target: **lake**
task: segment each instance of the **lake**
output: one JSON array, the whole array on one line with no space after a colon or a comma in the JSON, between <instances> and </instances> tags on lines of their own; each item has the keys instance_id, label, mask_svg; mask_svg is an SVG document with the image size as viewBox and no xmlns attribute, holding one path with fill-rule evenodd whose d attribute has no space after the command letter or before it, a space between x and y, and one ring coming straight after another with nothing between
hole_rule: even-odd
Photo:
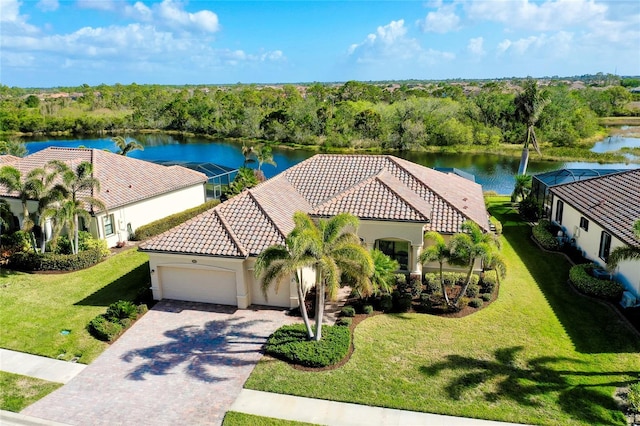
<instances>
[{"instance_id":1,"label":"lake","mask_svg":"<svg viewBox=\"0 0 640 426\"><path fill-rule=\"evenodd\" d=\"M244 158L241 152L241 144L227 141L216 141L195 137L188 137L160 134L130 135L144 146L144 150L136 150L129 153L130 157L146 160L164 160L194 162L210 162L229 167L240 167L243 163ZM501 194L511 194L514 184L514 177L518 168L519 158L488 154L403 152L391 154L428 167L452 167L473 174L485 191L491 190ZM639 168L637 164L618 163L614 164L603 164L584 162L560 162L536 161L536 155L533 151L528 168L528 174L535 174L564 168L613 169L622 169ZM52 139L26 142L26 148L32 153L51 146L70 147L84 146L90 148L116 150L115 144L108 137L88 139ZM315 154L314 150L274 148L272 153L278 166L263 165L262 169L267 177L271 177L304 160ZM625 138L630 140L626 146L640 146L640 138Z\"/></svg>"}]
</instances>

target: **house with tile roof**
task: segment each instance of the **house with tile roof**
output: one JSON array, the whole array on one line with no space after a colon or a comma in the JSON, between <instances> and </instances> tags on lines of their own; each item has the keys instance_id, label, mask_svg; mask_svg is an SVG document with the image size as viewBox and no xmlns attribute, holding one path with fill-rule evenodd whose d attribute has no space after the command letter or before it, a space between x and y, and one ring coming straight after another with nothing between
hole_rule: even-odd
<instances>
[{"instance_id":1,"label":"house with tile roof","mask_svg":"<svg viewBox=\"0 0 640 426\"><path fill-rule=\"evenodd\" d=\"M634 169L555 186L549 189L552 196L551 209L551 219L560 226L568 239L573 240L586 258L605 268L610 253L614 248L625 245L640 246L640 241L633 231L633 223L640 219L640 169ZM627 261L620 263L614 275L636 299L640 300L640 261Z\"/></svg>"},{"instance_id":2,"label":"house with tile roof","mask_svg":"<svg viewBox=\"0 0 640 426\"><path fill-rule=\"evenodd\" d=\"M423 268L418 259L424 243L424 232L432 230L449 235L458 232L463 221L472 220L485 231L490 231L481 185L452 173L443 173L390 155L316 155L165 233L146 241L139 248L149 254L153 294L156 299L166 298L233 305L243 308L253 304L294 308L298 304L295 286L291 280L281 283L277 292L273 289L264 297L260 289L260 281L254 277L255 259L264 249L274 244L283 244L286 236L294 227L293 214L299 210L317 218L327 218L343 212L354 214L361 220L358 234L368 249L377 248L399 261L401 271L420 274ZM313 271L304 274L305 280L313 281Z\"/></svg>"},{"instance_id":3,"label":"house with tile roof","mask_svg":"<svg viewBox=\"0 0 640 426\"><path fill-rule=\"evenodd\" d=\"M50 147L22 158L6 156L0 156L0 165L10 165L19 170L24 177L34 168L43 168L50 160L59 160L74 168L83 161L93 164L93 175L100 181L100 191L90 195L99 199L106 205L106 211L91 211L92 222L83 224L84 229L89 231L97 238L105 239L110 247L115 246L118 242L127 241L136 228L167 216L201 204L205 202L205 183L208 179L204 174L179 166L165 166L116 154L106 151L94 149ZM0 184L0 197L7 200L17 220L22 223L22 210L20 200ZM37 201L29 201L29 211L33 213L37 208Z\"/></svg>"}]
</instances>

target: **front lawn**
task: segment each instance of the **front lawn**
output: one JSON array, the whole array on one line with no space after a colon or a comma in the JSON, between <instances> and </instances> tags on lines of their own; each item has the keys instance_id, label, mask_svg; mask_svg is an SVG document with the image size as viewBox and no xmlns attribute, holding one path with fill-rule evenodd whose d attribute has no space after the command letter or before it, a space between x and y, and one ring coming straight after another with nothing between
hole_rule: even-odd
<instances>
[{"instance_id":1,"label":"front lawn","mask_svg":"<svg viewBox=\"0 0 640 426\"><path fill-rule=\"evenodd\" d=\"M49 357L69 360L76 356L81 363L91 363L108 345L92 337L87 331L86 327L89 321L97 315L104 313L109 304L120 299L132 300L141 288L148 287L150 283L147 254L133 250L128 250L116 255L111 256L103 262L84 270L68 273L44 274L28 274L2 269L0 273L0 323L2 327L0 334L0 347Z\"/></svg>"},{"instance_id":2,"label":"front lawn","mask_svg":"<svg viewBox=\"0 0 640 426\"><path fill-rule=\"evenodd\" d=\"M313 424L309 423L285 420L281 419L276 419L268 417L264 417L253 415L238 412L229 411L225 415L222 425L225 426L244 426L248 425L257 426L313 426Z\"/></svg>"},{"instance_id":3,"label":"front lawn","mask_svg":"<svg viewBox=\"0 0 640 426\"><path fill-rule=\"evenodd\" d=\"M0 371L0 410L18 412L29 405L62 386L62 384L50 382L39 379L6 372Z\"/></svg>"},{"instance_id":4,"label":"front lawn","mask_svg":"<svg viewBox=\"0 0 640 426\"><path fill-rule=\"evenodd\" d=\"M610 307L578 295L567 286L569 265L563 256L541 252L530 239L530 228L513 212L508 198L491 199L490 211L504 224L503 253L509 266L507 279L502 283L498 300L473 315L457 319L418 314L378 315L359 323L354 338L355 352L348 363L336 370L317 372L299 371L280 361L264 357L244 386L252 389L333 400L459 416L535 424L558 425L626 424L625 416L618 410L613 397L616 387L623 387L638 378L640 362L640 340Z\"/></svg>"}]
</instances>

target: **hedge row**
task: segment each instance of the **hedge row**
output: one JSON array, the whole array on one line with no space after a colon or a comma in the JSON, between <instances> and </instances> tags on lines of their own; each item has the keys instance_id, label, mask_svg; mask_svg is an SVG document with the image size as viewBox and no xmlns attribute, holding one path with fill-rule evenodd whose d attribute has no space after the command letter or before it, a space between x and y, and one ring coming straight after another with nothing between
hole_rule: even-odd
<instances>
[{"instance_id":1,"label":"hedge row","mask_svg":"<svg viewBox=\"0 0 640 426\"><path fill-rule=\"evenodd\" d=\"M345 358L349 350L351 342L350 328L343 326L324 326L322 339L318 342L307 339L306 329L304 324L285 325L275 331L268 339L265 350L270 355L291 363L311 367L324 367L333 365Z\"/></svg>"},{"instance_id":2,"label":"hedge row","mask_svg":"<svg viewBox=\"0 0 640 426\"><path fill-rule=\"evenodd\" d=\"M548 250L555 251L559 250L560 246L558 241L556 237L551 232L551 223L547 220L540 220L533 228L533 234L535 238L542 247Z\"/></svg>"},{"instance_id":3,"label":"hedge row","mask_svg":"<svg viewBox=\"0 0 640 426\"><path fill-rule=\"evenodd\" d=\"M620 299L625 288L618 282L606 279L601 279L594 277L590 274L594 268L594 264L580 264L572 267L570 271L569 277L574 286L581 292L587 295L608 300L615 301Z\"/></svg>"},{"instance_id":4,"label":"hedge row","mask_svg":"<svg viewBox=\"0 0 640 426\"><path fill-rule=\"evenodd\" d=\"M147 311L147 306L143 304L138 306L129 301L121 300L110 304L105 314L98 315L90 321L87 327L88 331L95 337L100 340L111 342L117 338L143 314Z\"/></svg>"},{"instance_id":5,"label":"hedge row","mask_svg":"<svg viewBox=\"0 0 640 426\"><path fill-rule=\"evenodd\" d=\"M9 259L9 267L12 269L29 272L34 271L73 271L87 268L94 265L102 260L105 256L101 247L96 246L92 248L81 252L77 254L68 255L51 253L47 252L43 254L31 252L22 252L14 253Z\"/></svg>"},{"instance_id":6,"label":"hedge row","mask_svg":"<svg viewBox=\"0 0 640 426\"><path fill-rule=\"evenodd\" d=\"M214 207L221 202L218 200L210 200L200 205L182 212L174 214L139 227L136 230L132 240L141 241L160 234L174 227L179 225L196 216Z\"/></svg>"}]
</instances>

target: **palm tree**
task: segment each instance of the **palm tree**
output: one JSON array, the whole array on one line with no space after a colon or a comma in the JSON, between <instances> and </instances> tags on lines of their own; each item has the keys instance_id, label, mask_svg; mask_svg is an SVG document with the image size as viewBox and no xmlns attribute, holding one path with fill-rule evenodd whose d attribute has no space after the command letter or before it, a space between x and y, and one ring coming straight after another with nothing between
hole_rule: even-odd
<instances>
[{"instance_id":1,"label":"palm tree","mask_svg":"<svg viewBox=\"0 0 640 426\"><path fill-rule=\"evenodd\" d=\"M424 234L424 239L429 242L433 242L433 244L423 249L418 260L423 264L432 261L439 261L439 272L441 287L441 289L446 305L450 304L443 277L443 266L450 256L450 251L442 235L436 231L430 231Z\"/></svg>"},{"instance_id":2,"label":"palm tree","mask_svg":"<svg viewBox=\"0 0 640 426\"><path fill-rule=\"evenodd\" d=\"M244 142L241 149L242 154L244 158L243 167L247 167L247 164L256 161L250 157L254 154L254 147L252 146L247 146Z\"/></svg>"},{"instance_id":3,"label":"palm tree","mask_svg":"<svg viewBox=\"0 0 640 426\"><path fill-rule=\"evenodd\" d=\"M28 200L38 200L39 196L39 177L46 173L43 169L37 168L30 171L24 180L20 171L12 166L5 166L0 169L0 185L3 185L10 192L16 193L21 202L22 208L22 229L28 232L33 228L34 223L30 216L28 205Z\"/></svg>"},{"instance_id":4,"label":"palm tree","mask_svg":"<svg viewBox=\"0 0 640 426\"><path fill-rule=\"evenodd\" d=\"M48 164L55 168L61 176L62 183L57 185L54 189L64 196L66 209L71 209L73 212L73 223L70 224L74 235L74 240L72 244L72 249L74 254L78 254L78 244L79 218L90 219L87 209L96 207L102 210L106 210L104 203L100 200L92 195L85 195L99 191L100 187L100 182L93 175L93 167L91 163L87 162L82 162L74 169L70 168L66 163L58 160L52 160Z\"/></svg>"},{"instance_id":5,"label":"palm tree","mask_svg":"<svg viewBox=\"0 0 640 426\"><path fill-rule=\"evenodd\" d=\"M258 164L258 170L260 171L263 164L267 164L271 165L275 167L277 165L273 158L272 151L271 147L267 145L260 145L254 148L253 147L253 152L257 160Z\"/></svg>"},{"instance_id":6,"label":"palm tree","mask_svg":"<svg viewBox=\"0 0 640 426\"><path fill-rule=\"evenodd\" d=\"M527 197L531 190L532 176L523 174L515 175L515 184L513 192L511 196L511 202L516 202L524 200Z\"/></svg>"},{"instance_id":7,"label":"palm tree","mask_svg":"<svg viewBox=\"0 0 640 426\"><path fill-rule=\"evenodd\" d=\"M474 266L477 259L488 260L490 255L494 253L496 241L491 234L484 234L476 223L471 221L465 221L461 226L462 233L458 233L453 236L449 244L449 253L450 251L449 263L455 265L468 267L465 286L457 296L453 302L454 307L458 305L460 298L464 296L470 284Z\"/></svg>"},{"instance_id":8,"label":"palm tree","mask_svg":"<svg viewBox=\"0 0 640 426\"><path fill-rule=\"evenodd\" d=\"M117 154L125 156L131 151L136 150L144 150L144 146L142 145L134 139L129 138L125 138L121 136L117 136L111 139L120 151Z\"/></svg>"},{"instance_id":9,"label":"palm tree","mask_svg":"<svg viewBox=\"0 0 640 426\"><path fill-rule=\"evenodd\" d=\"M399 263L379 250L375 249L371 251L371 256L373 263L373 273L371 277L371 281L372 289L374 294L386 293L390 293L395 283L395 273L399 268Z\"/></svg>"},{"instance_id":10,"label":"palm tree","mask_svg":"<svg viewBox=\"0 0 640 426\"><path fill-rule=\"evenodd\" d=\"M623 246L617 247L611 252L607 261L607 266L609 270L615 270L619 263L625 261L629 261L640 260L640 245L627 245ZM635 221L633 225L633 231L636 236L640 241L640 219Z\"/></svg>"},{"instance_id":11,"label":"palm tree","mask_svg":"<svg viewBox=\"0 0 640 426\"><path fill-rule=\"evenodd\" d=\"M540 91L535 80L529 79L524 84L524 90L515 97L516 119L526 125L527 132L520 163L518 171L518 175L522 175L526 174L529 158L529 145L532 145L538 154L540 154L540 150L535 132L535 127L545 107L551 102L547 96L546 92Z\"/></svg>"},{"instance_id":12,"label":"palm tree","mask_svg":"<svg viewBox=\"0 0 640 426\"><path fill-rule=\"evenodd\" d=\"M9 228L10 224L9 220L13 217L10 207L8 203L5 199L0 199L0 245L2 240L2 231Z\"/></svg>"},{"instance_id":13,"label":"palm tree","mask_svg":"<svg viewBox=\"0 0 640 426\"><path fill-rule=\"evenodd\" d=\"M311 258L309 264L314 270L316 275L316 328L315 341L321 340L325 300L325 294L330 298L334 297L339 287L341 273L349 278L359 292L364 295L371 294L372 288L370 278L373 272L373 264L369 252L361 245L359 237L355 233L359 223L358 218L348 213L341 213L329 219L319 219L317 225L307 213L297 212L294 216L296 238L300 238L301 250L307 253Z\"/></svg>"},{"instance_id":14,"label":"palm tree","mask_svg":"<svg viewBox=\"0 0 640 426\"><path fill-rule=\"evenodd\" d=\"M495 249L488 251L487 255L483 261L485 270L494 270L496 275L496 281L499 287L500 283L500 279L505 277L507 272L507 266L505 258Z\"/></svg>"},{"instance_id":15,"label":"palm tree","mask_svg":"<svg viewBox=\"0 0 640 426\"><path fill-rule=\"evenodd\" d=\"M32 185L33 187L35 197L38 201L37 211L38 221L41 231L41 251L43 254L46 250L46 245L47 237L45 227L49 217L46 213L51 205L62 198L62 194L52 187L54 181L57 175L57 171L49 172L47 167L44 169L35 169L35 173L32 177L33 181Z\"/></svg>"},{"instance_id":16,"label":"palm tree","mask_svg":"<svg viewBox=\"0 0 640 426\"><path fill-rule=\"evenodd\" d=\"M285 240L285 245L274 245L267 248L258 256L255 266L255 274L256 278L262 277L262 290L266 299L268 288L275 284L277 292L281 282L285 281L293 275L295 278L299 305L301 313L307 332L308 339L313 339L314 335L308 315L305 302L307 289L305 287L303 277L303 269L312 262L309 253L302 250L302 241L293 230Z\"/></svg>"}]
</instances>

